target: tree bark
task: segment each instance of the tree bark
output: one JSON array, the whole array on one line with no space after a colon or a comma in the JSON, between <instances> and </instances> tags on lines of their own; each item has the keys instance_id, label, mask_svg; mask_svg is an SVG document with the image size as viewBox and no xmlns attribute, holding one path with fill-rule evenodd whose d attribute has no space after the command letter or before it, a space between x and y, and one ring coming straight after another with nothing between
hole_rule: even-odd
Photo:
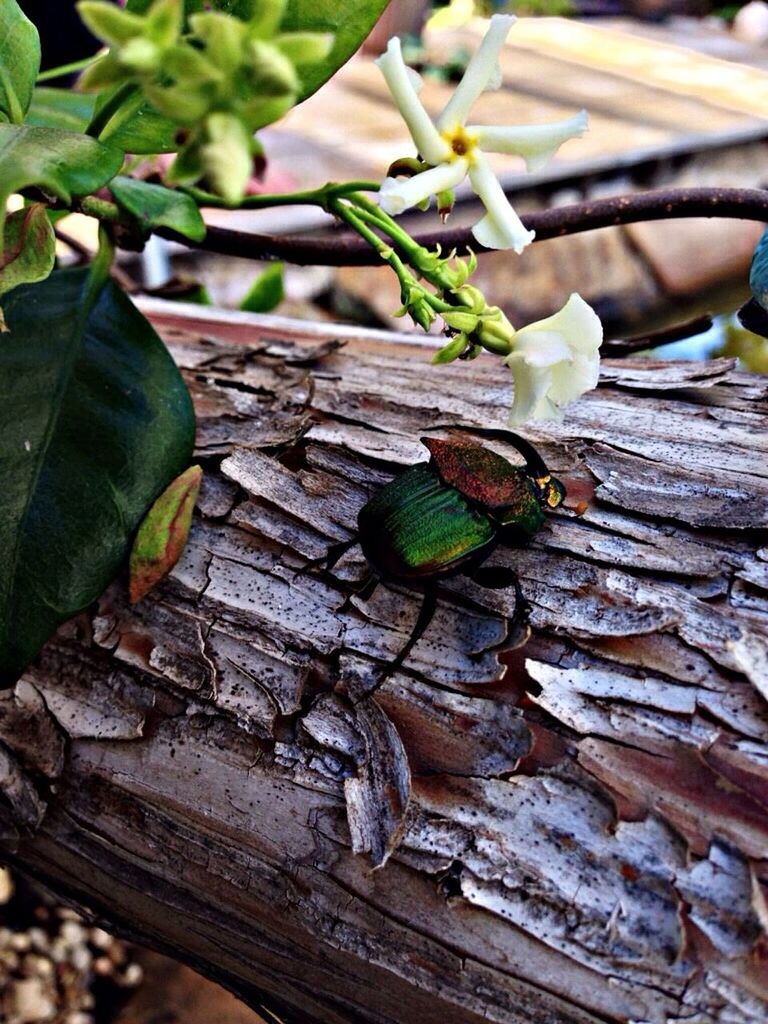
<instances>
[{"instance_id":1,"label":"tree bark","mask_svg":"<svg viewBox=\"0 0 768 1024\"><path fill-rule=\"evenodd\" d=\"M0 708L4 856L111 925L190 963L286 1022L463 1024L633 1021L743 1024L765 1020L768 1003L768 547L768 384L722 359L703 364L627 359L604 363L600 388L573 407L565 421L524 430L571 492L569 506L556 512L526 550L498 547L489 562L516 568L532 609L530 633L514 623L514 596L455 578L445 583L436 616L400 671L381 683L382 668L402 649L419 609L420 594L382 583L366 599L353 593L368 569L356 546L329 571L317 563L332 545L354 536L357 512L372 490L427 453L417 439L426 434L471 436L515 459L505 426L511 384L498 360L432 368L428 343L390 344L373 335L349 341L260 338L255 317L162 312L153 312L194 392L205 481L189 545L173 573L133 608L119 579L93 610L62 628Z\"/></svg>"}]
</instances>

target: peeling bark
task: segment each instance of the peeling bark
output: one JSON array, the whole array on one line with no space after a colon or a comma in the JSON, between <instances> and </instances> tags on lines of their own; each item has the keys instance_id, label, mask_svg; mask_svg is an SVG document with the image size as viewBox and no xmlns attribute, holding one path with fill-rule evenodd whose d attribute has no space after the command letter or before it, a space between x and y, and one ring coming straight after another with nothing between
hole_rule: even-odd
<instances>
[{"instance_id":1,"label":"peeling bark","mask_svg":"<svg viewBox=\"0 0 768 1024\"><path fill-rule=\"evenodd\" d=\"M327 570L320 563L331 546L354 537L358 509L397 469L427 456L418 436L460 430L517 459L507 437L508 378L491 359L447 369L428 366L428 348L367 337L340 347L320 337L262 341L238 319L210 326L226 343L183 332L184 315L155 313L197 401L199 456L206 473L188 548L168 578L133 608L118 580L91 612L64 626L0 707L0 810L3 854L99 917L196 966L285 1021L566 1024L624 1021L748 1024L764 1020L768 1006L768 460L768 385L721 360L705 365L622 359L605 365L600 389L577 404L564 424L541 424L525 432L587 510L559 509L525 551L498 547L490 561L515 567L532 608L530 636L514 624L514 593L485 590L459 577L445 583L434 619L397 673L383 672L409 637L422 596L382 583L366 597L354 593L368 571L358 546Z\"/></svg>"}]
</instances>

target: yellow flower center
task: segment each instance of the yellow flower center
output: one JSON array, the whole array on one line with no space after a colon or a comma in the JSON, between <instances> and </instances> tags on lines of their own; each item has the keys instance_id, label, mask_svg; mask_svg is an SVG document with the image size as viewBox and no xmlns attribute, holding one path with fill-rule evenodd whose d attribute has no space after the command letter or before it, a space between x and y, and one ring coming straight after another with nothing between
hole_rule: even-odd
<instances>
[{"instance_id":1,"label":"yellow flower center","mask_svg":"<svg viewBox=\"0 0 768 1024\"><path fill-rule=\"evenodd\" d=\"M443 131L441 135L451 149L451 155L448 159L453 160L462 158L472 161L472 153L476 145L477 140L475 136L466 132L463 126L458 125L451 129Z\"/></svg>"}]
</instances>

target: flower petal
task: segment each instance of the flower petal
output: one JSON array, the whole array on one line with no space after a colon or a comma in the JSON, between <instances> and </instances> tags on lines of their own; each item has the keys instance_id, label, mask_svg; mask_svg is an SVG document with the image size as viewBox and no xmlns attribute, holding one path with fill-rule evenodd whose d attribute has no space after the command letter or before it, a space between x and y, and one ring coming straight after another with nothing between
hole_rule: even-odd
<instances>
[{"instance_id":1,"label":"flower petal","mask_svg":"<svg viewBox=\"0 0 768 1024\"><path fill-rule=\"evenodd\" d=\"M554 331L529 331L527 327L517 331L512 341L512 352L521 354L529 365L542 368L550 367L563 362L570 363L573 358L572 350L561 333Z\"/></svg>"},{"instance_id":2,"label":"flower petal","mask_svg":"<svg viewBox=\"0 0 768 1024\"><path fill-rule=\"evenodd\" d=\"M500 74L497 70L498 57L511 27L516 20L514 16L494 15L490 20L490 25L480 45L470 60L462 78L449 101L437 121L438 129L448 129L464 124L471 107L483 91L491 86L497 87L496 82L500 82Z\"/></svg>"},{"instance_id":3,"label":"flower petal","mask_svg":"<svg viewBox=\"0 0 768 1024\"><path fill-rule=\"evenodd\" d=\"M467 133L475 136L479 146L483 151L516 155L524 157L528 172L539 170L565 141L581 136L587 127L587 111L581 111L572 117L548 124L510 127L480 126L467 126Z\"/></svg>"},{"instance_id":4,"label":"flower petal","mask_svg":"<svg viewBox=\"0 0 768 1024\"><path fill-rule=\"evenodd\" d=\"M575 353L573 359L567 363L561 363L551 368L552 377L550 386L547 393L549 399L558 406L563 406L579 397L586 392L592 390L597 386L599 375L599 358L596 352L592 355L586 355L582 353Z\"/></svg>"},{"instance_id":5,"label":"flower petal","mask_svg":"<svg viewBox=\"0 0 768 1024\"><path fill-rule=\"evenodd\" d=\"M512 249L519 254L534 239L535 233L526 229L507 199L487 160L479 151L475 150L473 156L473 163L469 171L472 188L482 201L488 213L472 228L472 234L481 245L491 249Z\"/></svg>"},{"instance_id":6,"label":"flower petal","mask_svg":"<svg viewBox=\"0 0 768 1024\"><path fill-rule=\"evenodd\" d=\"M381 70L391 94L407 125L412 138L421 157L430 164L438 164L450 155L450 147L440 135L418 98L413 80L403 59L399 37L393 37L389 42L386 51L375 62Z\"/></svg>"},{"instance_id":7,"label":"flower petal","mask_svg":"<svg viewBox=\"0 0 768 1024\"><path fill-rule=\"evenodd\" d=\"M396 215L439 192L453 188L461 182L467 173L468 165L466 159L459 159L439 164L410 178L404 179L387 178L383 181L379 191L379 205L387 214Z\"/></svg>"},{"instance_id":8,"label":"flower petal","mask_svg":"<svg viewBox=\"0 0 768 1024\"><path fill-rule=\"evenodd\" d=\"M509 421L512 425L532 418L539 419L552 418L555 413L546 397L551 380L550 370L532 367L521 354L513 353L505 361L512 372L514 381L514 396Z\"/></svg>"},{"instance_id":9,"label":"flower petal","mask_svg":"<svg viewBox=\"0 0 768 1024\"><path fill-rule=\"evenodd\" d=\"M571 349L576 352L595 353L602 343L603 333L601 321L589 304L584 301L578 293L573 293L563 307L554 315L521 328L517 334L517 340L522 340L531 332L557 332L562 335Z\"/></svg>"}]
</instances>

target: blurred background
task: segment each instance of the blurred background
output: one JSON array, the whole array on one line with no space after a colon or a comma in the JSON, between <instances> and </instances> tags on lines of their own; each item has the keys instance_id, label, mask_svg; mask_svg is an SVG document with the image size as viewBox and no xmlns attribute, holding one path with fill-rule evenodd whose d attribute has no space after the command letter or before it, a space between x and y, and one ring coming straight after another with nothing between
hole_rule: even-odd
<instances>
[{"instance_id":1,"label":"blurred background","mask_svg":"<svg viewBox=\"0 0 768 1024\"><path fill-rule=\"evenodd\" d=\"M766 187L768 176L768 3L712 4L703 0L515 0L508 2L393 0L365 46L327 86L261 135L269 158L264 176L252 182L251 191L279 192L317 186L330 179L380 179L395 158L412 154L412 145L373 60L393 33L403 36L408 61L424 75L423 103L433 115L442 108L485 28L481 18L499 10L520 15L502 55L503 87L480 98L472 120L521 125L556 120L585 107L591 116L588 134L566 144L544 170L530 175L516 158L499 156L494 166L519 213L659 187L713 186ZM678 220L610 228L532 245L520 258L508 253L483 254L475 283L518 324L548 315L577 290L600 312L609 338L641 336L706 312L715 314L712 326L694 336L654 349L654 355L694 358L731 354L756 373L768 373L768 342L739 326L733 312L748 298L747 271L762 225L745 221ZM253 1024L261 1019L213 984L156 954L119 940L24 880L0 871L0 1020L9 1024ZM391 314L401 304L395 279L387 268L282 267L209 254L153 239L142 253L121 253L120 270L128 289L166 298L310 319L409 329ZM97 47L79 23L73 3L20 0L42 35L44 70L90 55ZM207 221L245 232L329 234L337 227L314 207L253 212L207 211ZM95 245L95 225L74 215L58 223L61 259L74 262ZM459 192L451 224L469 224L478 218L471 192ZM439 226L435 212L404 217L408 230L431 230ZM163 173L161 162L141 167L144 176Z\"/></svg>"}]
</instances>

